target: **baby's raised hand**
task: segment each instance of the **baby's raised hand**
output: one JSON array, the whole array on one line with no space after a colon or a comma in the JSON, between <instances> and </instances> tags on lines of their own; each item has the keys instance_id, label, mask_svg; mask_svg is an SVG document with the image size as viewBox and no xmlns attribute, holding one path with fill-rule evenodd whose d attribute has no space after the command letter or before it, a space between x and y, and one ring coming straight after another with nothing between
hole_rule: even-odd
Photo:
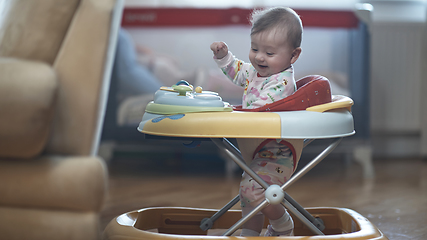
<instances>
[{"instance_id":1,"label":"baby's raised hand","mask_svg":"<svg viewBox=\"0 0 427 240\"><path fill-rule=\"evenodd\" d=\"M227 55L228 51L228 46L223 42L213 42L210 47L213 52L214 56L218 59L221 59Z\"/></svg>"}]
</instances>

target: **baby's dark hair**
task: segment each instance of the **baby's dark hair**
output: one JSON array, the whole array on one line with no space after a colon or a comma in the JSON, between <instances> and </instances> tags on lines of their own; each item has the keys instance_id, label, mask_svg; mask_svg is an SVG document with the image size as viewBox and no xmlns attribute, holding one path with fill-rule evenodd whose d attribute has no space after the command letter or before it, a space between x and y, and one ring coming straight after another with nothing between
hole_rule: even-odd
<instances>
[{"instance_id":1,"label":"baby's dark hair","mask_svg":"<svg viewBox=\"0 0 427 240\"><path fill-rule=\"evenodd\" d=\"M300 47L302 39L302 35L303 29L301 20L297 13L293 9L285 7L275 7L270 9L262 10L257 10L252 13L251 18L252 27L251 30L251 36L261 32L275 28L287 30L287 40L291 43L293 48Z\"/></svg>"}]
</instances>

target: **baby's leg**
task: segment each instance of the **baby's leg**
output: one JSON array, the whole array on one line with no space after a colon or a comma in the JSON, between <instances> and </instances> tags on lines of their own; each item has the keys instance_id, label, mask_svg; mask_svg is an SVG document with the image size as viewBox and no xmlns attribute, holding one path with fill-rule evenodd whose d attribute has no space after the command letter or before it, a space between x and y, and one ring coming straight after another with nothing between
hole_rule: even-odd
<instances>
[{"instance_id":1,"label":"baby's leg","mask_svg":"<svg viewBox=\"0 0 427 240\"><path fill-rule=\"evenodd\" d=\"M266 232L272 232L276 235L290 235L287 233L291 233L293 228L293 222L286 210L281 204L276 205L270 205L265 208L260 212L245 223L242 230L241 236L258 236L262 230L262 226L264 225L264 215L269 219L272 230ZM242 210L242 215L245 216L254 209L254 207L260 203L264 200L264 190L256 181L251 178L248 174L244 173L241 183L240 194Z\"/></svg>"},{"instance_id":2,"label":"baby's leg","mask_svg":"<svg viewBox=\"0 0 427 240\"><path fill-rule=\"evenodd\" d=\"M240 192L239 192L242 210L242 217L246 216L255 208L250 204L250 200L247 195L248 192L244 189L252 189L254 186L254 182L248 174L244 173L240 185ZM242 229L241 236L259 236L262 230L264 222L264 215L260 212L250 219L243 225ZM253 196L249 196L249 198L253 198ZM259 187L261 186L256 186Z\"/></svg>"},{"instance_id":3,"label":"baby's leg","mask_svg":"<svg viewBox=\"0 0 427 240\"><path fill-rule=\"evenodd\" d=\"M264 215L260 212L254 216L245 223L242 228L242 232L241 232L240 236L259 236L262 230L262 228L264 224L264 219L265 219ZM253 208L246 210L243 207L242 210L242 215L243 217L247 215Z\"/></svg>"},{"instance_id":4,"label":"baby's leg","mask_svg":"<svg viewBox=\"0 0 427 240\"><path fill-rule=\"evenodd\" d=\"M295 169L296 163L296 159L294 156L294 151L291 145L284 141L278 140L266 140L256 149L252 163L250 165L251 169L270 185L275 184L282 186L291 176ZM288 235L292 232L293 226L292 220L284 207L280 205L270 205L262 210L262 212L270 221L270 225L266 234L274 236L281 235ZM245 173L243 177L240 192L241 190L241 195L242 203L248 204L253 207L257 205L265 199L264 194L264 190L257 182L252 179Z\"/></svg>"},{"instance_id":5,"label":"baby's leg","mask_svg":"<svg viewBox=\"0 0 427 240\"><path fill-rule=\"evenodd\" d=\"M294 226L292 218L290 216L286 210L282 205L270 205L262 210L262 211L267 218L269 218L270 225L268 226L267 231L264 236L275 236L288 235L288 236L292 234Z\"/></svg>"},{"instance_id":6,"label":"baby's leg","mask_svg":"<svg viewBox=\"0 0 427 240\"><path fill-rule=\"evenodd\" d=\"M268 219L272 220L276 220L280 218L284 215L286 211L284 207L280 204L276 204L278 205L270 205L262 210L262 212Z\"/></svg>"}]
</instances>

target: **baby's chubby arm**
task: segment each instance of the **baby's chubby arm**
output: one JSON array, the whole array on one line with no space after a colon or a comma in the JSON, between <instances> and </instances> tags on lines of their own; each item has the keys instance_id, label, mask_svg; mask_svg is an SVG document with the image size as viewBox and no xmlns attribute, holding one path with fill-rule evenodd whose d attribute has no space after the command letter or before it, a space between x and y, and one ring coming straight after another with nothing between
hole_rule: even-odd
<instances>
[{"instance_id":1,"label":"baby's chubby arm","mask_svg":"<svg viewBox=\"0 0 427 240\"><path fill-rule=\"evenodd\" d=\"M222 42L213 42L210 47L214 54L215 58L220 59L224 58L228 53L228 47L226 43Z\"/></svg>"},{"instance_id":2,"label":"baby's chubby arm","mask_svg":"<svg viewBox=\"0 0 427 240\"><path fill-rule=\"evenodd\" d=\"M214 56L214 60L225 75L234 83L239 86L245 87L246 82L246 74L248 69L252 66L238 59L230 52L229 52L227 44L223 42L213 42L210 47L213 52Z\"/></svg>"}]
</instances>

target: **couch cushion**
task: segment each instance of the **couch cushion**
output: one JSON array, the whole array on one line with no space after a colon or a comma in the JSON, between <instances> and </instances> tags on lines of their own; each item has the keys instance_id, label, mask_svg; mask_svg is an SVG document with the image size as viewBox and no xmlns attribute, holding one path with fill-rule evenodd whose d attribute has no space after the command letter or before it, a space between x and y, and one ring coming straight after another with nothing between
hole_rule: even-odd
<instances>
[{"instance_id":1,"label":"couch cushion","mask_svg":"<svg viewBox=\"0 0 427 240\"><path fill-rule=\"evenodd\" d=\"M70 212L58 210L29 209L23 208L4 207L0 206L0 239L15 240L21 239L34 240L42 239L43 240L94 240L101 239L99 228L99 217L97 213L93 212Z\"/></svg>"},{"instance_id":2,"label":"couch cushion","mask_svg":"<svg viewBox=\"0 0 427 240\"><path fill-rule=\"evenodd\" d=\"M81 0L9 0L0 5L0 55L3 56L29 59L43 61L52 64L56 57L69 26L75 11L80 1Z\"/></svg>"},{"instance_id":3,"label":"couch cushion","mask_svg":"<svg viewBox=\"0 0 427 240\"><path fill-rule=\"evenodd\" d=\"M96 157L73 157L45 156L34 160L12 161L8 161L4 159L0 161L0 202L0 206L18 207L48 209L56 209L97 212L101 209L106 192L107 172L105 165L102 160Z\"/></svg>"},{"instance_id":4,"label":"couch cushion","mask_svg":"<svg viewBox=\"0 0 427 240\"><path fill-rule=\"evenodd\" d=\"M27 158L35 156L41 152L44 148L48 138L50 126L53 114L53 107L57 89L57 82L56 75L52 67L44 63L40 62L27 61L8 58L0 58L0 110L1 114L0 121L0 157Z\"/></svg>"}]
</instances>

